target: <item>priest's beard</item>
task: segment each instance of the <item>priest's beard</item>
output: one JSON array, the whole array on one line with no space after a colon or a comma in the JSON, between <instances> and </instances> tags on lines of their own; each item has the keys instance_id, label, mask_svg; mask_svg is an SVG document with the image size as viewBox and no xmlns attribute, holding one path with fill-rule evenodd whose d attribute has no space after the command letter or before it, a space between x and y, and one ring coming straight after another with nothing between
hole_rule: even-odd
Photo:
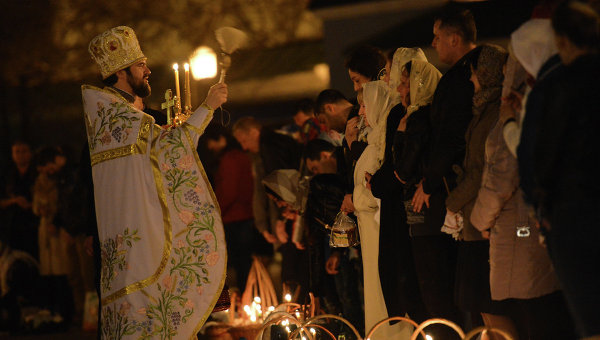
<instances>
[{"instance_id":1,"label":"priest's beard","mask_svg":"<svg viewBox=\"0 0 600 340\"><path fill-rule=\"evenodd\" d=\"M144 77L143 77L139 79L134 78L131 72L127 68L127 81L128 83L131 87L135 95L139 97L144 98L149 96L151 92L151 88L149 84L147 83L146 82Z\"/></svg>"}]
</instances>

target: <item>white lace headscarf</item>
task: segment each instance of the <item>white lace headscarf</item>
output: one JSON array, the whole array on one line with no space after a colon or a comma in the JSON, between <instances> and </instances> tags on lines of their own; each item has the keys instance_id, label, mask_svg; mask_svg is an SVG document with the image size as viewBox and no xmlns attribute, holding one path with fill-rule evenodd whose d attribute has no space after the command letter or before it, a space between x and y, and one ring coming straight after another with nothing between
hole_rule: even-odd
<instances>
[{"instance_id":1,"label":"white lace headscarf","mask_svg":"<svg viewBox=\"0 0 600 340\"><path fill-rule=\"evenodd\" d=\"M512 51L515 57L527 72L532 76L536 78L541 67L549 58L558 52L555 41L550 19L531 19L523 24L515 31L511 35L511 45Z\"/></svg>"},{"instance_id":2,"label":"white lace headscarf","mask_svg":"<svg viewBox=\"0 0 600 340\"><path fill-rule=\"evenodd\" d=\"M412 48L400 47L395 51L391 65L390 71L390 75L389 86L392 90L392 95L397 104L400 100L396 89L400 83L400 80L402 68L409 60L416 59L426 61L428 61L423 51L419 48Z\"/></svg>"},{"instance_id":3,"label":"white lace headscarf","mask_svg":"<svg viewBox=\"0 0 600 340\"><path fill-rule=\"evenodd\" d=\"M425 106L431 103L438 83L442 75L432 64L426 61L415 59L411 60L411 70L409 78L410 84L410 104L407 110L407 117L414 112L418 110L420 106Z\"/></svg>"}]
</instances>

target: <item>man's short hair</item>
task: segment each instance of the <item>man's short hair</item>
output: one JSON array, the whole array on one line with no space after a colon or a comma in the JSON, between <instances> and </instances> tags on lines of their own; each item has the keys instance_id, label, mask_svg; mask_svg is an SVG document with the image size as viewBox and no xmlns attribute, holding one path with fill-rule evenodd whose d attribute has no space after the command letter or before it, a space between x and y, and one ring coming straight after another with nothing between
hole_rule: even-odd
<instances>
[{"instance_id":1,"label":"man's short hair","mask_svg":"<svg viewBox=\"0 0 600 340\"><path fill-rule=\"evenodd\" d=\"M332 144L322 139L313 139L306 144L304 154L305 158L312 161L316 161L320 160L322 152L334 152L336 147Z\"/></svg>"},{"instance_id":2,"label":"man's short hair","mask_svg":"<svg viewBox=\"0 0 600 340\"><path fill-rule=\"evenodd\" d=\"M299 101L296 105L296 109L294 113L295 114L301 111L302 112L307 115L314 115L315 111L315 104L312 100L308 98L304 98Z\"/></svg>"},{"instance_id":3,"label":"man's short hair","mask_svg":"<svg viewBox=\"0 0 600 340\"><path fill-rule=\"evenodd\" d=\"M324 113L324 108L326 104L332 104L337 103L343 101L348 101L346 97L339 91L334 89L327 89L320 92L317 98L315 108L316 106L316 114L320 114Z\"/></svg>"},{"instance_id":4,"label":"man's short hair","mask_svg":"<svg viewBox=\"0 0 600 340\"><path fill-rule=\"evenodd\" d=\"M436 16L434 22L440 21L440 28L445 29L449 29L461 36L464 43L476 43L477 31L474 17L471 10L453 7L449 7Z\"/></svg>"},{"instance_id":5,"label":"man's short hair","mask_svg":"<svg viewBox=\"0 0 600 340\"><path fill-rule=\"evenodd\" d=\"M557 35L566 37L570 41L576 46L580 48L586 48L598 51L600 43L600 15L590 5L576 1L566 1L557 6L552 18L552 26Z\"/></svg>"},{"instance_id":6,"label":"man's short hair","mask_svg":"<svg viewBox=\"0 0 600 340\"><path fill-rule=\"evenodd\" d=\"M38 166L44 166L50 163L51 163L55 162L56 156L60 155L60 153L56 147L52 147L46 146L40 149L36 152L35 159L35 164Z\"/></svg>"},{"instance_id":7,"label":"man's short hair","mask_svg":"<svg viewBox=\"0 0 600 340\"><path fill-rule=\"evenodd\" d=\"M245 133L249 132L252 128L256 128L256 129L260 130L262 127L261 123L253 117L251 116L246 116L238 119L234 124L232 128L232 132L234 133L237 131L242 131Z\"/></svg>"},{"instance_id":8,"label":"man's short hair","mask_svg":"<svg viewBox=\"0 0 600 340\"><path fill-rule=\"evenodd\" d=\"M386 59L382 52L378 49L369 45L365 45L359 47L352 52L346 60L345 64L346 68L358 73L372 80L377 80L380 71L385 67Z\"/></svg>"}]
</instances>

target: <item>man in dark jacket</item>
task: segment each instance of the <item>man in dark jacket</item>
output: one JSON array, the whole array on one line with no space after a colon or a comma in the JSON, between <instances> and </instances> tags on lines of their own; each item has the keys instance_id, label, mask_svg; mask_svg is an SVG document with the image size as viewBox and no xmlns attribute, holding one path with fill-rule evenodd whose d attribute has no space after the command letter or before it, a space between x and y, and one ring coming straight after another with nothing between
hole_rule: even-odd
<instances>
[{"instance_id":1,"label":"man in dark jacket","mask_svg":"<svg viewBox=\"0 0 600 340\"><path fill-rule=\"evenodd\" d=\"M452 66L440 80L434 95L430 113L431 130L431 144L426 156L427 162L424 172L424 177L413 198L413 205L418 212L426 205L425 222L421 230L412 230L415 263L425 304L433 317L441 317L460 322L461 317L452 299L454 292L454 274L456 262L456 247L449 235L445 235L440 232L446 213L445 201L448 191L452 189L456 175L452 169L454 164L462 164L465 153L465 133L472 116L472 107L473 87L469 80L470 74L469 63L470 53L476 46L476 29L473 15L467 10L450 9L444 12L435 20L433 29L434 37L432 45L436 50L442 62Z\"/></svg>"},{"instance_id":2,"label":"man in dark jacket","mask_svg":"<svg viewBox=\"0 0 600 340\"><path fill-rule=\"evenodd\" d=\"M343 316L352 322L358 329L362 329L363 320L362 311L357 301L360 301L358 290L359 279L358 274L350 260L348 248L329 248L329 232L324 225L332 225L341 207L348 186L345 166L345 162L339 161L343 156L342 147L335 147L326 141L317 139L308 143L305 150L306 164L308 169L315 175L310 182L305 218L309 233L309 252L311 268L311 286L317 295L324 297L326 303L332 300L339 299ZM325 273L332 275L335 282L335 290L331 285L330 278Z\"/></svg>"},{"instance_id":3,"label":"man in dark jacket","mask_svg":"<svg viewBox=\"0 0 600 340\"><path fill-rule=\"evenodd\" d=\"M342 208L343 212L350 213L354 211L354 207L352 203L352 195L354 188L353 174L356 163L362 153L367 146L366 142L357 140L358 130L357 126L359 106L351 104L342 93L333 89L329 89L321 92L318 96L316 103L316 112L324 117L328 128L345 134L342 144L342 158L345 164L345 172L348 185Z\"/></svg>"}]
</instances>

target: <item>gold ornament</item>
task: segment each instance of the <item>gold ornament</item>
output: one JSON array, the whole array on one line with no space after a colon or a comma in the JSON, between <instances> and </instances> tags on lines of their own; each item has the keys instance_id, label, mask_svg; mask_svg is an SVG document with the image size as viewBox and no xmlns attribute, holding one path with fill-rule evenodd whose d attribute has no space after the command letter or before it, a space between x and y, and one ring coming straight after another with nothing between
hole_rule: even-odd
<instances>
[{"instance_id":1,"label":"gold ornament","mask_svg":"<svg viewBox=\"0 0 600 340\"><path fill-rule=\"evenodd\" d=\"M125 26L119 26L110 29L100 34L91 40L88 50L91 55L93 60L99 65L101 72L102 78L105 79L116 72L132 65L138 61L146 58L141 50L138 40L135 33L132 28Z\"/></svg>"}]
</instances>

